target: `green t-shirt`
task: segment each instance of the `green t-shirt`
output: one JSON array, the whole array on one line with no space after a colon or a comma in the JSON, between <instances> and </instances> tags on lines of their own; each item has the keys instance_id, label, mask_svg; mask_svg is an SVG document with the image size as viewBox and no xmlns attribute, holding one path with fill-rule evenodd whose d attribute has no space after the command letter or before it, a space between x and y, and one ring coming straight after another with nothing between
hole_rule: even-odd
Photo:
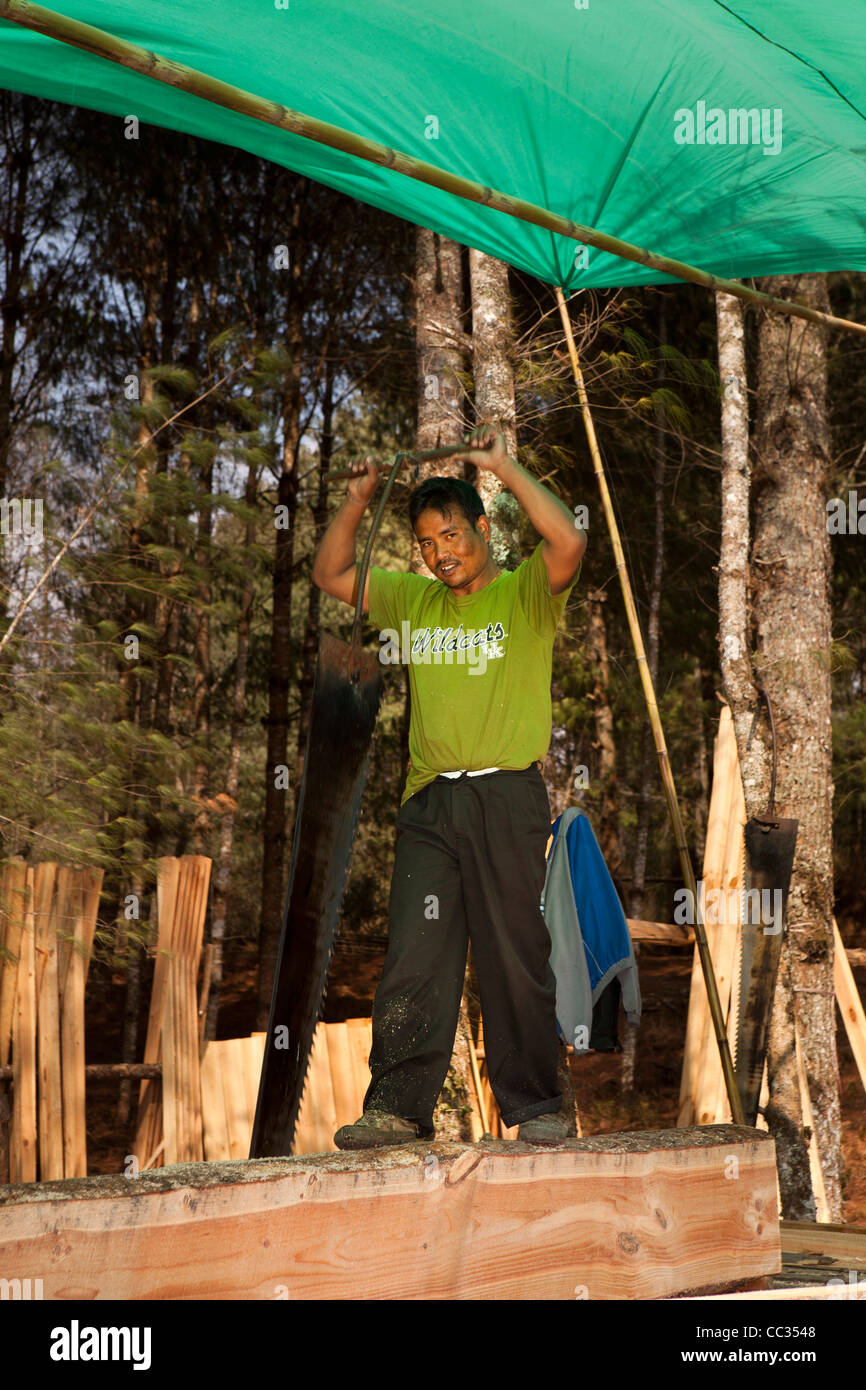
<instances>
[{"instance_id":1,"label":"green t-shirt","mask_svg":"<svg viewBox=\"0 0 866 1390\"><path fill-rule=\"evenodd\" d=\"M546 756L551 736L552 713L550 692L553 638L580 567L565 590L553 597L551 592L540 541L532 555L512 571L503 571L484 588L468 596L456 596L442 581L413 574L369 568L369 620L380 629L382 663L408 663L411 695L410 766L401 804L445 770L522 769Z\"/></svg>"}]
</instances>

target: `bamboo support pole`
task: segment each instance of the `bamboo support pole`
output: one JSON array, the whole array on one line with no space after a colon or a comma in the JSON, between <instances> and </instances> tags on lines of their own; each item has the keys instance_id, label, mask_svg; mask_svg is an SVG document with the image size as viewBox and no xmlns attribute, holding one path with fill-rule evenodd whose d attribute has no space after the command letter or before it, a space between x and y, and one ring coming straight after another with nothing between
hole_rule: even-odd
<instances>
[{"instance_id":1,"label":"bamboo support pole","mask_svg":"<svg viewBox=\"0 0 866 1390\"><path fill-rule=\"evenodd\" d=\"M613 549L639 672L658 758L664 792L684 881L691 894L695 918L695 935L726 1088L734 1123L743 1126L744 1116L703 919L703 907L699 900L695 876L686 839L664 735L619 532L608 488L564 295L560 287L556 287L556 297L565 334L591 456Z\"/></svg>"},{"instance_id":2,"label":"bamboo support pole","mask_svg":"<svg viewBox=\"0 0 866 1390\"><path fill-rule=\"evenodd\" d=\"M474 202L663 274L700 285L779 312L866 336L866 326L820 312L806 304L777 299L753 288L636 245L458 175L337 126L316 119L222 81L90 25L78 21L27 0L0 0L0 17L113 62L169 86L295 135L396 172L468 201Z\"/></svg>"}]
</instances>

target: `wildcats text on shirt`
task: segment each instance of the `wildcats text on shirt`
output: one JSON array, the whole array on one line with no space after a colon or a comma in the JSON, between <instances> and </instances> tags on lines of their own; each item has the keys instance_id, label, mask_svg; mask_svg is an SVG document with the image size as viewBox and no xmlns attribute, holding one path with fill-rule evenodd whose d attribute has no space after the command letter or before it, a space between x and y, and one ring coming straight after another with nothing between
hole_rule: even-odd
<instances>
[{"instance_id":1,"label":"wildcats text on shirt","mask_svg":"<svg viewBox=\"0 0 866 1390\"><path fill-rule=\"evenodd\" d=\"M465 664L471 667L469 674L484 674L489 661L504 657L505 651L503 644L508 636L501 622L490 623L479 629L459 627L437 627L412 628L409 620L403 620L399 635L396 629L387 628L380 631L379 640L383 644L378 657L382 664Z\"/></svg>"}]
</instances>

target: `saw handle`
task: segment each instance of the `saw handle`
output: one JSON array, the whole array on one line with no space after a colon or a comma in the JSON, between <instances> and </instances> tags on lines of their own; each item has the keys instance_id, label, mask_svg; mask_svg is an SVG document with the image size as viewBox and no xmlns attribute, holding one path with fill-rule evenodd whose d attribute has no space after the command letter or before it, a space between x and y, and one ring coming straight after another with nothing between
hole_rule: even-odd
<instances>
[{"instance_id":1,"label":"saw handle","mask_svg":"<svg viewBox=\"0 0 866 1390\"><path fill-rule=\"evenodd\" d=\"M347 675L354 684L358 684L360 680L362 647L361 638L364 592L373 546L389 495L397 475L408 456L398 452L385 484L371 525L358 575L358 589L347 666Z\"/></svg>"},{"instance_id":2,"label":"saw handle","mask_svg":"<svg viewBox=\"0 0 866 1390\"><path fill-rule=\"evenodd\" d=\"M394 459L399 459L403 462L425 462L448 458L473 446L464 443L446 446L424 451L402 452L395 455L359 455L349 461L353 464L358 464L368 457L371 462L385 464ZM326 471L321 478L327 482L334 482L358 476L351 467Z\"/></svg>"}]
</instances>

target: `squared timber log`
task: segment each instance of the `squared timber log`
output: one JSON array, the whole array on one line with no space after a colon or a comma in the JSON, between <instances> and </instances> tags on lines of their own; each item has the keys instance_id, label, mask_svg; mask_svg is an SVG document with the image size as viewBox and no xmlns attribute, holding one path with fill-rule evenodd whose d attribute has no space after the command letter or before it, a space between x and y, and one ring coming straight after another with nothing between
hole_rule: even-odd
<instances>
[{"instance_id":1,"label":"squared timber log","mask_svg":"<svg viewBox=\"0 0 866 1390\"><path fill-rule=\"evenodd\" d=\"M777 1272L781 1266L774 1143L767 1133L731 1125L620 1134L567 1141L553 1150L494 1140L477 1144L421 1143L375 1151L171 1166L129 1178L118 1175L0 1188L0 1271L4 1278L41 1278L46 1299L86 1300L213 1299L646 1299L734 1288Z\"/></svg>"}]
</instances>

